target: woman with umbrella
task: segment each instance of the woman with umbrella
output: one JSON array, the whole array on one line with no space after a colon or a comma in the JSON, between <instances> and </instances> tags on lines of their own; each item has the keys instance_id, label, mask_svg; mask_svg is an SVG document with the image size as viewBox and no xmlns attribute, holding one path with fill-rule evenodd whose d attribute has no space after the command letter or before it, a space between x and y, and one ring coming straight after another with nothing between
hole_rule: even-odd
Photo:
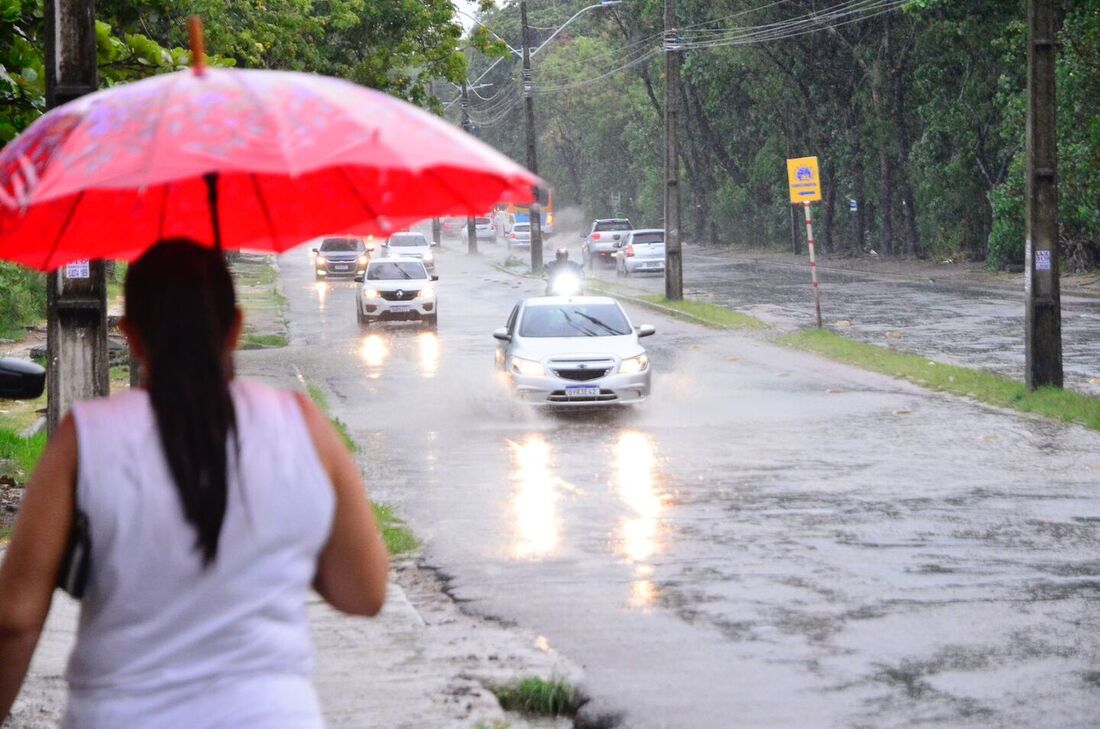
<instances>
[{"instance_id":1,"label":"woman with umbrella","mask_svg":"<svg viewBox=\"0 0 1100 729\"><path fill-rule=\"evenodd\" d=\"M135 260L127 278L124 328L147 385L106 400L79 403L54 434L30 483L0 574L0 718L11 710L47 615L72 524L85 524L90 558L77 642L66 674L71 688L65 725L85 727L318 727L322 719L309 678L311 654L304 604L311 586L340 611L371 616L383 605L388 561L356 465L323 415L305 398L233 377L232 356L242 325L220 247L280 250L325 233L385 234L423 216L477 213L502 200L529 201L536 177L441 121L390 98L340 81L289 73L201 69L95 93L52 111L0 153L0 257L49 270L75 258L112 257Z\"/></svg>"}]
</instances>

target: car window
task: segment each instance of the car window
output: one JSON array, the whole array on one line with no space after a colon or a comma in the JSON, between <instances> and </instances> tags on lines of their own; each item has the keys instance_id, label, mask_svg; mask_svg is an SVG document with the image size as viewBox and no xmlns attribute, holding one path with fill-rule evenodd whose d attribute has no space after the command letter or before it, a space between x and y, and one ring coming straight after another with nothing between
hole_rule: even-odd
<instances>
[{"instance_id":1,"label":"car window","mask_svg":"<svg viewBox=\"0 0 1100 729\"><path fill-rule=\"evenodd\" d=\"M635 233L632 237L631 242L635 244L657 244L664 243L664 234L657 232L655 233Z\"/></svg>"},{"instance_id":2,"label":"car window","mask_svg":"<svg viewBox=\"0 0 1100 729\"><path fill-rule=\"evenodd\" d=\"M520 336L537 338L594 336L615 336L628 334L631 330L619 306L612 303L598 304L570 304L557 306L540 305L527 307L524 311L520 331Z\"/></svg>"},{"instance_id":3,"label":"car window","mask_svg":"<svg viewBox=\"0 0 1100 729\"><path fill-rule=\"evenodd\" d=\"M475 219L475 225L487 225L491 224L490 218L484 217L480 217Z\"/></svg>"},{"instance_id":4,"label":"car window","mask_svg":"<svg viewBox=\"0 0 1100 729\"><path fill-rule=\"evenodd\" d=\"M327 238L322 243L320 250L324 252L354 252L359 250L359 241L356 239L342 238Z\"/></svg>"},{"instance_id":5,"label":"car window","mask_svg":"<svg viewBox=\"0 0 1100 729\"><path fill-rule=\"evenodd\" d=\"M530 232L530 223L516 223L513 227L513 231L524 232Z\"/></svg>"},{"instance_id":6,"label":"car window","mask_svg":"<svg viewBox=\"0 0 1100 729\"><path fill-rule=\"evenodd\" d=\"M395 234L389 238L388 243L391 247L420 247L428 245L427 239L421 234Z\"/></svg>"},{"instance_id":7,"label":"car window","mask_svg":"<svg viewBox=\"0 0 1100 729\"><path fill-rule=\"evenodd\" d=\"M626 231L631 230L632 227L629 221L602 221L595 224L594 232L613 231Z\"/></svg>"},{"instance_id":8,"label":"car window","mask_svg":"<svg viewBox=\"0 0 1100 729\"><path fill-rule=\"evenodd\" d=\"M384 262L372 263L368 268L366 280L382 280L423 279L428 277L426 270L419 261L396 261L394 262Z\"/></svg>"}]
</instances>

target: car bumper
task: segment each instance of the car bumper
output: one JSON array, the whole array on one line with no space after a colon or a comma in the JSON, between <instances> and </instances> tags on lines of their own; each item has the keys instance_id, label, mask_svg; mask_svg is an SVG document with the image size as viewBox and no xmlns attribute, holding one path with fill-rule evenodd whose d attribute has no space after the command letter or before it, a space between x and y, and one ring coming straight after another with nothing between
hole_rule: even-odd
<instances>
[{"instance_id":1,"label":"car bumper","mask_svg":"<svg viewBox=\"0 0 1100 729\"><path fill-rule=\"evenodd\" d=\"M651 272L657 273L665 271L665 263L663 259L634 259L627 257L623 259L623 265L626 271L633 273L642 273Z\"/></svg>"},{"instance_id":2,"label":"car bumper","mask_svg":"<svg viewBox=\"0 0 1100 729\"><path fill-rule=\"evenodd\" d=\"M510 373L512 385L517 399L526 404L541 407L554 407L575 408L630 405L641 403L649 396L651 388L651 369L642 372L628 375L616 374L606 376L597 380L582 382L561 378L551 375L533 376ZM600 388L600 395L595 397L572 398L566 395L566 387L589 386Z\"/></svg>"},{"instance_id":3,"label":"car bumper","mask_svg":"<svg viewBox=\"0 0 1100 729\"><path fill-rule=\"evenodd\" d=\"M415 300L407 302L392 302L382 299L362 302L362 310L365 317L385 321L418 321L437 313L437 302L433 300Z\"/></svg>"},{"instance_id":4,"label":"car bumper","mask_svg":"<svg viewBox=\"0 0 1100 729\"><path fill-rule=\"evenodd\" d=\"M492 230L477 230L476 233L476 238L480 240L492 240L496 238L496 233Z\"/></svg>"},{"instance_id":5,"label":"car bumper","mask_svg":"<svg viewBox=\"0 0 1100 729\"><path fill-rule=\"evenodd\" d=\"M526 239L509 239L508 244L513 247L530 247L531 243L530 237Z\"/></svg>"},{"instance_id":6,"label":"car bumper","mask_svg":"<svg viewBox=\"0 0 1100 729\"><path fill-rule=\"evenodd\" d=\"M361 266L357 262L353 261L348 263L340 262L328 262L322 266L315 266L315 271L318 276L322 276L327 278L346 277L353 277L365 271L366 266Z\"/></svg>"}]
</instances>

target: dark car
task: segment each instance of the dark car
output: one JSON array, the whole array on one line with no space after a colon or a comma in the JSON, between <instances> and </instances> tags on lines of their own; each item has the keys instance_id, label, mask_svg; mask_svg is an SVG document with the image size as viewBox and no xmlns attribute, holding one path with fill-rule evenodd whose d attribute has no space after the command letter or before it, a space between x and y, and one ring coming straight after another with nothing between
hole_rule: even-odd
<instances>
[{"instance_id":1,"label":"dark car","mask_svg":"<svg viewBox=\"0 0 1100 729\"><path fill-rule=\"evenodd\" d=\"M360 237L325 237L318 248L312 249L316 253L315 262L315 276L318 281L336 277L345 277L352 278L365 270L370 258L369 251Z\"/></svg>"}]
</instances>

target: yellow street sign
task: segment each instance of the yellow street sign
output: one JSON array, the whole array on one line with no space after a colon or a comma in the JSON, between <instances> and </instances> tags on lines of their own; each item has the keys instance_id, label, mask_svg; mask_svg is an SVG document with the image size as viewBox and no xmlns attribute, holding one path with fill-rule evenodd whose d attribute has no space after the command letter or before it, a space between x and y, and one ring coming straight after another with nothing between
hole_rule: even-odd
<instances>
[{"instance_id":1,"label":"yellow street sign","mask_svg":"<svg viewBox=\"0 0 1100 729\"><path fill-rule=\"evenodd\" d=\"M790 195L790 202L797 203L822 200L817 156L787 160L787 166Z\"/></svg>"}]
</instances>

